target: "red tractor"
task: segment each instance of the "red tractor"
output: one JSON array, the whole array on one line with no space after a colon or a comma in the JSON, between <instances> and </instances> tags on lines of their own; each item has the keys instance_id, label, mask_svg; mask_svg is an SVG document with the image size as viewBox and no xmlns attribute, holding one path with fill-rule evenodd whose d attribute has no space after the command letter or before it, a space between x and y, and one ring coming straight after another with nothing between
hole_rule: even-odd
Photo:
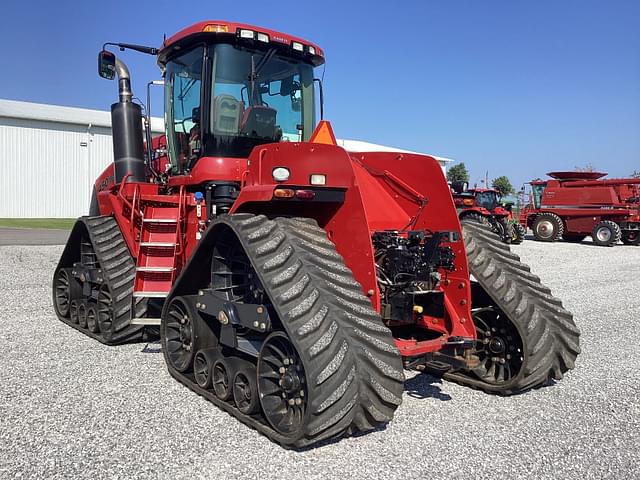
<instances>
[{"instance_id":1,"label":"red tractor","mask_svg":"<svg viewBox=\"0 0 640 480\"><path fill-rule=\"evenodd\" d=\"M159 171L157 142L147 141L149 152L144 152L140 106L133 102L128 68L105 49L99 55L100 76L119 79L119 101L111 106L115 162L97 179L90 215L78 219L53 275L53 302L59 320L107 345L140 340L149 328L159 329L162 348L169 373L187 387L279 444L298 448L359 431L369 431L390 421L402 400L405 368L437 372L456 382L496 394L514 394L558 380L573 366L579 350L579 333L569 312L492 232L477 223L460 224L441 167L432 157L399 153L349 153L337 146L329 123L316 120L317 92L313 70L324 62L323 50L306 40L258 27L230 22L212 21L197 23L164 41L161 49L125 44L114 45L156 55L165 83L167 167Z\"/></svg>"},{"instance_id":2,"label":"red tractor","mask_svg":"<svg viewBox=\"0 0 640 480\"><path fill-rule=\"evenodd\" d=\"M535 240L552 242L561 238L569 242L580 242L587 236L591 234L594 244L602 246L615 246L620 240L627 245L640 245L640 179L601 179L607 173L593 172L551 172L547 174L552 179L546 180L537 180L530 182L532 190L529 203L520 213L520 224L532 228Z\"/></svg>"},{"instance_id":3,"label":"red tractor","mask_svg":"<svg viewBox=\"0 0 640 480\"><path fill-rule=\"evenodd\" d=\"M455 206L461 222L473 221L489 226L495 233L499 235L503 242L513 244L520 244L524 239L527 230L519 223L513 221L511 211L500 204L498 200L498 191L494 189L484 189L478 188L468 189L468 182L451 182L451 189Z\"/></svg>"}]
</instances>

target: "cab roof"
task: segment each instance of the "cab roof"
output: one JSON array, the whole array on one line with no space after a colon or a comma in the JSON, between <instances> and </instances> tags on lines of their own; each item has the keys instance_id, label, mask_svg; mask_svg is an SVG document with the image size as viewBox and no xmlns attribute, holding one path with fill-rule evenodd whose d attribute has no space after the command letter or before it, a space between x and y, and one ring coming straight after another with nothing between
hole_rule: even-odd
<instances>
[{"instance_id":1,"label":"cab roof","mask_svg":"<svg viewBox=\"0 0 640 480\"><path fill-rule=\"evenodd\" d=\"M257 39L258 34L268 35L268 43L274 46L293 48L294 44L302 45L303 53L315 67L324 63L324 52L319 46L299 37L248 24L218 20L206 20L194 24L181 30L169 38L165 39L159 51L158 58L160 63L165 63L167 58L172 52L190 44L209 39L213 39L219 36L241 38L241 31L254 31ZM259 44L259 40L252 40ZM294 53L301 54L296 50Z\"/></svg>"}]
</instances>

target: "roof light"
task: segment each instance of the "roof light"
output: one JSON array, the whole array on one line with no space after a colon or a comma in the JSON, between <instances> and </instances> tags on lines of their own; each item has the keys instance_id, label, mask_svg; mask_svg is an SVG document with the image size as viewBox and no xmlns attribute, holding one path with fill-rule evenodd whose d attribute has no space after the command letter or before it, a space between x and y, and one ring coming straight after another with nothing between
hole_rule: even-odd
<instances>
[{"instance_id":1,"label":"roof light","mask_svg":"<svg viewBox=\"0 0 640 480\"><path fill-rule=\"evenodd\" d=\"M212 32L217 33L227 33L228 31L228 27L227 25L219 24L208 24L203 28L203 32L207 32L208 33Z\"/></svg>"},{"instance_id":2,"label":"roof light","mask_svg":"<svg viewBox=\"0 0 640 480\"><path fill-rule=\"evenodd\" d=\"M288 180L290 175L290 170L284 167L277 167L272 170L272 175L274 180L278 182L282 182Z\"/></svg>"},{"instance_id":3,"label":"roof light","mask_svg":"<svg viewBox=\"0 0 640 480\"><path fill-rule=\"evenodd\" d=\"M310 177L310 183L313 185L325 185L326 183L326 175L324 174L312 174Z\"/></svg>"},{"instance_id":4,"label":"roof light","mask_svg":"<svg viewBox=\"0 0 640 480\"><path fill-rule=\"evenodd\" d=\"M294 41L291 44L291 45L293 49L294 50L302 52L304 51L304 47L302 43Z\"/></svg>"},{"instance_id":5,"label":"roof light","mask_svg":"<svg viewBox=\"0 0 640 480\"><path fill-rule=\"evenodd\" d=\"M316 51L315 47L311 46L308 46L307 49L308 53L312 55L316 55Z\"/></svg>"},{"instance_id":6,"label":"roof light","mask_svg":"<svg viewBox=\"0 0 640 480\"><path fill-rule=\"evenodd\" d=\"M257 35L257 39L258 41L268 43L270 39L269 40L269 35L266 35L268 34L258 32Z\"/></svg>"},{"instance_id":7,"label":"roof light","mask_svg":"<svg viewBox=\"0 0 640 480\"><path fill-rule=\"evenodd\" d=\"M239 33L241 38L254 39L255 35L255 32L251 30L244 29L240 29Z\"/></svg>"}]
</instances>

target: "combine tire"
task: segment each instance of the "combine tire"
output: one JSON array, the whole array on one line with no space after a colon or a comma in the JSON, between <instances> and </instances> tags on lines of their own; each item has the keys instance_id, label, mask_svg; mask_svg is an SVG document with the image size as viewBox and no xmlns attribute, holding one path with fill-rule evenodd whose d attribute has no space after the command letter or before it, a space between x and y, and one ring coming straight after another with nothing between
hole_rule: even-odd
<instances>
[{"instance_id":1,"label":"combine tire","mask_svg":"<svg viewBox=\"0 0 640 480\"><path fill-rule=\"evenodd\" d=\"M512 223L513 227L513 234L511 242L511 244L520 244L524 241L526 233L526 230L524 226L519 223Z\"/></svg>"},{"instance_id":2,"label":"combine tire","mask_svg":"<svg viewBox=\"0 0 640 480\"><path fill-rule=\"evenodd\" d=\"M211 377L214 390L199 387L191 374L180 373L167 356L167 347L163 344L169 372L178 380L248 425L284 446L299 448L349 433L372 430L390 421L402 399L404 377L401 358L390 332L385 326L324 231L313 220L289 218L268 219L264 216L237 214L219 218L212 223L173 289L187 298L181 279L193 286L195 272L201 272L200 285L209 285L228 302L265 305L269 312L272 330L263 334L251 333L252 342L262 343L256 356L250 357L251 367L247 365L248 355L226 347L222 349L223 357L213 365ZM199 313L199 324L206 327L217 319ZM212 266L211 273L206 273L199 267L208 261ZM166 329L168 307L162 313L162 328ZM243 356L242 362L231 364L225 360ZM196 345L198 349L212 348L210 344ZM245 331L236 329L236 335L246 335ZM218 334L209 326L212 335Z\"/></svg>"},{"instance_id":3,"label":"combine tire","mask_svg":"<svg viewBox=\"0 0 640 480\"><path fill-rule=\"evenodd\" d=\"M470 272L475 280L472 284L472 313L478 336L477 353L481 364L471 372L446 373L445 378L491 393L506 395L514 394L547 384L551 380L559 380L572 367L579 352L579 333L572 316L530 270L516 255L493 234L474 224L463 224L463 231Z\"/></svg>"},{"instance_id":4,"label":"combine tire","mask_svg":"<svg viewBox=\"0 0 640 480\"><path fill-rule=\"evenodd\" d=\"M640 245L640 231L636 230L634 231L627 231L623 233L621 238L622 242L626 245L632 245L636 246Z\"/></svg>"},{"instance_id":5,"label":"combine tire","mask_svg":"<svg viewBox=\"0 0 640 480\"><path fill-rule=\"evenodd\" d=\"M113 217L99 216L97 217L80 217L74 226L60 261L54 273L53 284L53 303L56 314L61 321L106 344L118 344L141 338L145 327L131 324L133 299L132 297L135 265L118 225ZM146 313L146 299L136 298L135 303L136 309L135 316L140 317ZM79 271L86 267L101 276L101 283L95 279L88 281ZM92 292L94 296L90 297L86 292ZM93 302L97 297L97 304ZM88 263L84 265L85 258Z\"/></svg>"},{"instance_id":6,"label":"combine tire","mask_svg":"<svg viewBox=\"0 0 640 480\"><path fill-rule=\"evenodd\" d=\"M554 242L562 236L564 232L564 225L562 220L558 215L551 213L541 213L535 219L532 228L535 240L546 242Z\"/></svg>"},{"instance_id":7,"label":"combine tire","mask_svg":"<svg viewBox=\"0 0 640 480\"><path fill-rule=\"evenodd\" d=\"M621 230L618 224L612 221L604 220L595 225L592 231L592 238L595 245L613 247L621 240Z\"/></svg>"},{"instance_id":8,"label":"combine tire","mask_svg":"<svg viewBox=\"0 0 640 480\"><path fill-rule=\"evenodd\" d=\"M583 241L586 237L586 235L580 234L569 234L565 233L562 237L565 242L574 243L579 243Z\"/></svg>"}]
</instances>

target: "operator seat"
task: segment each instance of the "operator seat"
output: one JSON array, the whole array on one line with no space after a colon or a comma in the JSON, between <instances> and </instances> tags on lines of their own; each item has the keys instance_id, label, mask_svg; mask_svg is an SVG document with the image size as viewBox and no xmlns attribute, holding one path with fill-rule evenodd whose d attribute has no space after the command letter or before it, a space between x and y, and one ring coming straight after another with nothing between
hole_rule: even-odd
<instances>
[{"instance_id":1,"label":"operator seat","mask_svg":"<svg viewBox=\"0 0 640 480\"><path fill-rule=\"evenodd\" d=\"M275 109L265 106L259 105L255 105L249 107L244 113L241 126L241 132L246 135L254 137L265 138L276 138L276 116L277 112Z\"/></svg>"},{"instance_id":2,"label":"operator seat","mask_svg":"<svg viewBox=\"0 0 640 480\"><path fill-rule=\"evenodd\" d=\"M215 97L213 107L213 118L212 129L214 134L231 135L237 135L240 127L240 121L243 115L244 109L244 104L231 95L225 94L221 94Z\"/></svg>"}]
</instances>

